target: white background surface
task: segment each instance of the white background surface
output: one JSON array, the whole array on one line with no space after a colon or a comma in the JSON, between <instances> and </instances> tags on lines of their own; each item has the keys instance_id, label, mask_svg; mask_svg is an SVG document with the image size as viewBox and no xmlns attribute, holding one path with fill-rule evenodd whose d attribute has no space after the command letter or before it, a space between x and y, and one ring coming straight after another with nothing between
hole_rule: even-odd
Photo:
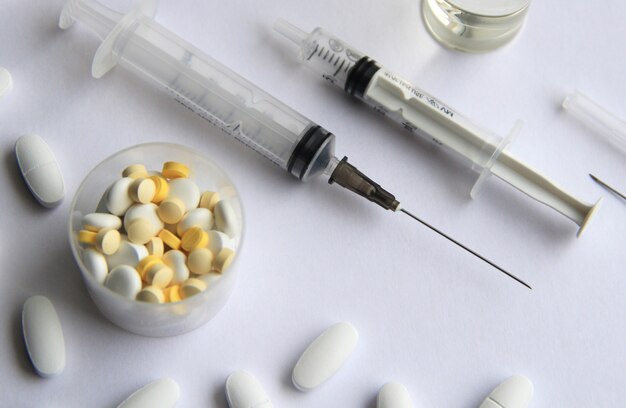
<instances>
[{"instance_id":1,"label":"white background surface","mask_svg":"<svg viewBox=\"0 0 626 408\"><path fill-rule=\"evenodd\" d=\"M476 407L491 389L511 374L526 374L536 385L532 407L626 407L626 205L590 181L590 171L626 192L626 158L578 125L558 107L565 93L577 88L626 119L626 34L624 2L535 1L522 34L506 48L486 55L464 55L440 48L426 33L417 0L374 1L193 0L163 1L156 20L338 135L337 151L391 191L409 209L532 284L531 292L403 215L389 213L320 179L303 185L126 72L116 69L99 81L90 77L91 61L99 42L84 26L61 32L56 24L63 2L3 0L0 9L0 63L12 72L16 87L0 101L0 141L4 163L0 176L2 283L0 298L2 333L0 343L0 405L8 407L113 407L141 385L169 375L181 385L180 407L226 407L222 386L228 374L239 368L254 372L278 407L373 407L378 387L392 379L406 384L417 407ZM161 339L145 338L125 332L102 318L89 298L67 244L66 227L71 196L86 173L101 160L126 146L149 141L170 141L192 146L218 162L232 176L243 197L247 220L247 237L238 266L242 271L238 286L224 310L206 326L183 336ZM438 147L413 138L297 65L295 48L271 31L272 21L281 16L309 31L319 24L485 126L504 135L519 117L527 123L511 151L589 202L605 195L604 205L581 239L575 239L576 224L493 179L477 200L468 199L475 174ZM46 381L35 376L25 356L19 321L23 302L32 294L46 294L56 305L67 339L67 367L62 376ZM346 319L358 328L362 339L348 364L327 385L305 395L290 385L290 370L303 348L328 325ZM21 181L13 156L13 144L20 135L33 132L43 136L56 154L65 176L67 196L61 207L47 211L36 204ZM108 4L127 7L129 3L119 0Z\"/></svg>"}]
</instances>

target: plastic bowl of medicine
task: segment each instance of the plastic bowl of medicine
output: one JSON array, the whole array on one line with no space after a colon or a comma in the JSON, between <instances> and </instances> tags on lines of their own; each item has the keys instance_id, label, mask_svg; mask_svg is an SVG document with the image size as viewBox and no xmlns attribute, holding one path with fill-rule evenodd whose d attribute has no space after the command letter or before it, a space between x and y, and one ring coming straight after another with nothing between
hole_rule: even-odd
<instances>
[{"instance_id":1,"label":"plastic bowl of medicine","mask_svg":"<svg viewBox=\"0 0 626 408\"><path fill-rule=\"evenodd\" d=\"M110 321L121 328L140 335L155 337L171 336L186 333L199 327L214 317L226 303L233 290L237 277L237 260L242 246L244 230L243 210L238 192L230 179L223 170L210 160L189 148L175 144L157 143L150 143L133 146L116 153L98 164L85 178L77 190L71 205L69 227L69 238L73 256L79 268L90 295L101 313ZM233 246L236 254L233 262L220 278L208 286L205 291L184 300L173 303L154 304L128 299L112 291L97 281L83 263L81 255L83 250L75 237L81 228L81 222L83 215L95 212L99 202L107 189L113 182L121 177L121 171L131 164L144 164L148 170L160 170L165 161L174 161L186 164L191 172L189 178L196 182L202 191L217 191L223 199L229 200L239 220L239 232L233 240Z\"/></svg>"}]
</instances>

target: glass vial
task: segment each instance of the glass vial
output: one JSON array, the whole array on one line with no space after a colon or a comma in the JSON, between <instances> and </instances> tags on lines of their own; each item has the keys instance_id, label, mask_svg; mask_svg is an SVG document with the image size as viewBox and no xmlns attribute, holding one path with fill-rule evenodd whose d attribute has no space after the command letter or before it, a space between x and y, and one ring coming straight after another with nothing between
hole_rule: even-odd
<instances>
[{"instance_id":1,"label":"glass vial","mask_svg":"<svg viewBox=\"0 0 626 408\"><path fill-rule=\"evenodd\" d=\"M449 48L472 53L487 52L502 46L512 40L522 27L530 4L530 0L423 0L422 11L424 20L429 31L438 42Z\"/></svg>"}]
</instances>

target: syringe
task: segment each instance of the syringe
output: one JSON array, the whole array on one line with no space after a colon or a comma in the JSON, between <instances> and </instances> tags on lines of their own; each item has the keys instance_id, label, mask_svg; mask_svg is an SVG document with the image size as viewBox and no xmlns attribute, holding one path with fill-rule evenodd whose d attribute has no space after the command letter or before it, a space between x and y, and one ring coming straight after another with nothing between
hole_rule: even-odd
<instances>
[{"instance_id":1,"label":"syringe","mask_svg":"<svg viewBox=\"0 0 626 408\"><path fill-rule=\"evenodd\" d=\"M402 211L529 288L526 283L401 208L394 196L347 162L347 158L340 160L334 156L335 135L302 115L155 22L157 0L142 0L129 14L123 15L104 6L95 0L68 0L59 21L60 28L69 28L77 19L91 27L103 41L96 53L92 66L92 75L98 79L118 64L130 70L170 96L183 105L302 181L306 181L323 174L329 177L329 183L336 183L375 203L388 210Z\"/></svg>"},{"instance_id":2,"label":"syringe","mask_svg":"<svg viewBox=\"0 0 626 408\"><path fill-rule=\"evenodd\" d=\"M178 102L299 179L305 181L324 174L330 177L330 181L347 188L388 210L398 211L399 203L392 195L347 162L347 157L339 161L334 154L335 136L325 129L280 101L154 21L157 0L143 0L131 11L125 15L112 10L95 0L68 0L58 22L62 29L69 28L77 19L93 29L103 42L97 51L92 64L92 75L99 79L117 64L133 72L160 90L164 91Z\"/></svg>"},{"instance_id":3,"label":"syringe","mask_svg":"<svg viewBox=\"0 0 626 408\"><path fill-rule=\"evenodd\" d=\"M579 225L578 236L582 233L601 201L591 204L577 199L505 150L521 127L521 122L517 123L509 135L502 139L474 124L449 106L416 87L406 80L386 69L374 60L319 27L308 33L283 20L278 19L273 28L299 46L301 62L328 81L371 106L374 110L400 124L410 132L423 136L449 148L472 163L472 167L481 173L471 192L472 197L476 197L485 180L492 174L536 200L549 206L567 217Z\"/></svg>"}]
</instances>

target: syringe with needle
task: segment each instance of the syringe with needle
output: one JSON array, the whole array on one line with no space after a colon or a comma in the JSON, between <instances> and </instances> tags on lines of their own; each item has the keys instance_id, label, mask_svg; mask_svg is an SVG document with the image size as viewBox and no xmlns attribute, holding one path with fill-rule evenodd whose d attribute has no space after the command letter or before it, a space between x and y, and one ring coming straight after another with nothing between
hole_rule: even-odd
<instances>
[{"instance_id":1,"label":"syringe with needle","mask_svg":"<svg viewBox=\"0 0 626 408\"><path fill-rule=\"evenodd\" d=\"M384 68L380 64L321 28L317 28L308 33L283 20L277 20L274 29L298 45L302 63L331 83L343 89L349 94L363 101L376 111L398 123L412 133L418 134L450 149L471 162L474 169L481 173L471 192L471 196L475 197L486 179L492 174L536 200L549 206L567 217L579 225L578 236L582 232L598 207L600 200L594 204L587 203L574 197L532 168L513 156L505 150L521 127L519 121L508 136L502 139L474 124L448 105L433 97L399 76Z\"/></svg>"},{"instance_id":2,"label":"syringe with needle","mask_svg":"<svg viewBox=\"0 0 626 408\"><path fill-rule=\"evenodd\" d=\"M527 285L501 268L415 217L401 207L395 197L349 163L346 158L339 160L334 155L335 136L331 133L261 89L154 21L156 10L156 0L142 0L129 14L123 15L104 6L95 0L68 0L60 18L60 28L68 28L77 20L87 24L103 41L96 53L92 66L92 75L98 79L117 64L133 72L158 89L164 91L178 102L302 181L323 175L329 177L329 183L336 183L388 210L404 212L521 283Z\"/></svg>"}]
</instances>

